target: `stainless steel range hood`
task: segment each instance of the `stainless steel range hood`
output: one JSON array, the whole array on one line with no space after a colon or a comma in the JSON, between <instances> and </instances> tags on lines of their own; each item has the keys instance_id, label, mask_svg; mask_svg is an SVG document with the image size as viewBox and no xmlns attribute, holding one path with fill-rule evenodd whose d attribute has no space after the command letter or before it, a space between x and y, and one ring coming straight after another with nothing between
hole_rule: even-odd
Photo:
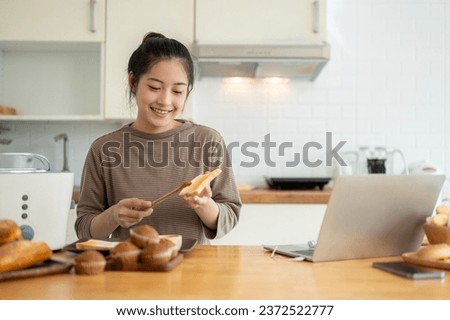
<instances>
[{"instance_id":1,"label":"stainless steel range hood","mask_svg":"<svg viewBox=\"0 0 450 320\"><path fill-rule=\"evenodd\" d=\"M251 77L255 78L272 77L276 77L299 78L312 81L315 79L329 59L330 55L330 46L325 42L315 43L270 45L208 44L202 44L195 42L192 49L193 55L197 63L199 77Z\"/></svg>"}]
</instances>

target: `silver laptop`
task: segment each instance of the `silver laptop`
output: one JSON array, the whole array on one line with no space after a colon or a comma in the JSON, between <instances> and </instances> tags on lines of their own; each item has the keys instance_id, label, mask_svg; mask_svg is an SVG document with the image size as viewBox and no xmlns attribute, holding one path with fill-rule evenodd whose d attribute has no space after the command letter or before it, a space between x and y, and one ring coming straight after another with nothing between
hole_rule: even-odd
<instances>
[{"instance_id":1,"label":"silver laptop","mask_svg":"<svg viewBox=\"0 0 450 320\"><path fill-rule=\"evenodd\" d=\"M315 262L351 259L357 259L399 255L403 253L417 250L423 239L424 233L422 227L427 217L432 215L445 180L445 175L373 175L359 176L341 176L336 179L325 213L317 241L311 241L307 244L299 245L263 245L266 250L292 257L302 257L306 260Z\"/></svg>"}]
</instances>

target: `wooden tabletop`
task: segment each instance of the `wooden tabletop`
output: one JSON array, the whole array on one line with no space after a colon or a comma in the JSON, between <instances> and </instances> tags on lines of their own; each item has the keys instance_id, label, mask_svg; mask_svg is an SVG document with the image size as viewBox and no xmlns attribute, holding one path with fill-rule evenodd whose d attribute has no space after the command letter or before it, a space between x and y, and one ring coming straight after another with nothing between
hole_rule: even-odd
<instances>
[{"instance_id":1,"label":"wooden tabletop","mask_svg":"<svg viewBox=\"0 0 450 320\"><path fill-rule=\"evenodd\" d=\"M382 261L399 260L397 257L317 263L292 261L288 258L276 255L273 257L260 246L197 246L190 252L185 254L183 262L170 272L130 272L108 271L100 275L92 276L76 275L72 273L0 282L0 299L103 299L137 300L146 299L279 299L447 299L450 295L450 276L446 275L446 281L438 280L410 280L386 273L371 267L373 261Z\"/></svg>"},{"instance_id":2,"label":"wooden tabletop","mask_svg":"<svg viewBox=\"0 0 450 320\"><path fill-rule=\"evenodd\" d=\"M284 190L262 189L253 189L255 190L244 191L240 191L241 199L243 203L278 204L292 204L296 203L301 204L327 204L331 194L331 190Z\"/></svg>"}]
</instances>

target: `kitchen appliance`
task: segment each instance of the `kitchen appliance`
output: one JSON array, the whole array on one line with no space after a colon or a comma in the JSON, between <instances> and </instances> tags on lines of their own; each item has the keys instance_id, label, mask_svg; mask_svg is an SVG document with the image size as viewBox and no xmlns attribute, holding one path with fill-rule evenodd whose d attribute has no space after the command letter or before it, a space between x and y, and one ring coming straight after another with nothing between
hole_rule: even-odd
<instances>
[{"instance_id":1,"label":"kitchen appliance","mask_svg":"<svg viewBox=\"0 0 450 320\"><path fill-rule=\"evenodd\" d=\"M418 162L410 163L408 167L410 174L443 174L443 172L441 168L437 165L429 161L420 161Z\"/></svg>"},{"instance_id":2,"label":"kitchen appliance","mask_svg":"<svg viewBox=\"0 0 450 320\"><path fill-rule=\"evenodd\" d=\"M342 152L341 155L347 166L343 166L333 162L333 176L357 174L357 175L366 174L409 174L409 171L406 158L401 150L397 149L389 150L384 147L377 147L373 148L365 147L361 147L356 151L350 151ZM344 167L346 169L344 175L343 171Z\"/></svg>"},{"instance_id":3,"label":"kitchen appliance","mask_svg":"<svg viewBox=\"0 0 450 320\"><path fill-rule=\"evenodd\" d=\"M74 174L70 172L50 172L50 163L44 156L30 153L2 153L0 159L7 158L11 160L2 160L0 163L40 163L40 166L0 167L0 219L12 219L21 227L23 237L28 240L45 241L53 250L60 249L66 245L66 233L68 216L72 197Z\"/></svg>"},{"instance_id":4,"label":"kitchen appliance","mask_svg":"<svg viewBox=\"0 0 450 320\"><path fill-rule=\"evenodd\" d=\"M323 190L324 186L331 180L331 177L265 177L266 181L271 189L282 190L309 190L318 189Z\"/></svg>"},{"instance_id":5,"label":"kitchen appliance","mask_svg":"<svg viewBox=\"0 0 450 320\"><path fill-rule=\"evenodd\" d=\"M308 42L295 44L281 45L272 44L268 45L260 44L256 45L246 44L210 44L194 42L192 50L194 58L198 67L198 73L200 77L250 77L254 78L275 77L281 77L296 78L310 80L314 80L329 60L330 56L330 48L327 42Z\"/></svg>"}]
</instances>

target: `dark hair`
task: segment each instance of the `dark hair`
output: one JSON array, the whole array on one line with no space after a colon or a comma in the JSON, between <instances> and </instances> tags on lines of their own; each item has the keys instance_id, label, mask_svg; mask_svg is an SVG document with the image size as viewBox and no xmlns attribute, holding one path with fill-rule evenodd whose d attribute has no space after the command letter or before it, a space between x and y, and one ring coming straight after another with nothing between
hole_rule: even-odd
<instances>
[{"instance_id":1,"label":"dark hair","mask_svg":"<svg viewBox=\"0 0 450 320\"><path fill-rule=\"evenodd\" d=\"M128 73L131 77L130 84L130 99L135 92L133 88L137 85L141 75L145 73L153 66L160 61L170 59L180 59L188 78L187 97L193 88L194 78L194 67L192 58L187 48L181 43L174 39L167 38L162 34L154 32L150 32L145 35L141 44L133 53L129 59L128 68Z\"/></svg>"}]
</instances>

